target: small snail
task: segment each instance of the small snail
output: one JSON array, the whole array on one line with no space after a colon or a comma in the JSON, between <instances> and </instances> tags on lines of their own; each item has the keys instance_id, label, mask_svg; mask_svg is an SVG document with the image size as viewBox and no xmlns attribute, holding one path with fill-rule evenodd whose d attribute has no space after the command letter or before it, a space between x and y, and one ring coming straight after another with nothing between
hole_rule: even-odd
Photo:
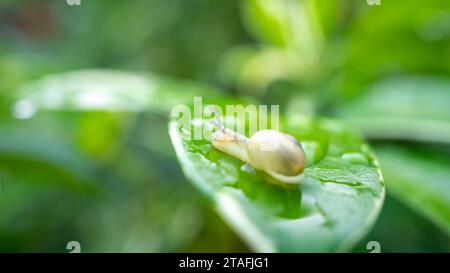
<instances>
[{"instance_id":1,"label":"small snail","mask_svg":"<svg viewBox=\"0 0 450 273\"><path fill-rule=\"evenodd\" d=\"M262 130L257 132L249 138L235 132L224 127L220 120L216 117L213 122L217 130L213 134L211 138L211 143L215 148L252 165L256 169L264 171L277 180L281 182L292 184L301 182L303 177L303 173L306 163L306 156L300 143L297 139L290 135L273 130Z\"/></svg>"}]
</instances>

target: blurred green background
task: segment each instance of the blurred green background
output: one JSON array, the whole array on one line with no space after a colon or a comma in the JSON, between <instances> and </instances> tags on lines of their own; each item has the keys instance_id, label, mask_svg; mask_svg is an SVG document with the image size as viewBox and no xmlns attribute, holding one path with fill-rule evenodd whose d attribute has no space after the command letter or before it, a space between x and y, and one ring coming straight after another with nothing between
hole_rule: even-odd
<instances>
[{"instance_id":1,"label":"blurred green background","mask_svg":"<svg viewBox=\"0 0 450 273\"><path fill-rule=\"evenodd\" d=\"M366 252L367 241L380 241L382 252L450 252L450 106L450 2L446 0L382 0L380 6L370 6L364 1L338 0L149 0L118 1L81 0L81 6L70 6L64 1L56 0L0 1L0 252L66 252L67 241L80 241L83 252L207 252L250 251L184 178L167 134L167 110L184 96L189 103L196 94L197 84L206 90L202 95L247 98L269 104L279 104L282 115L293 116L300 114L336 117L359 129L371 143L380 159L387 186L387 196L383 210L374 228L354 251ZM162 103L147 111L74 111L70 108L54 111L46 107L36 113L25 106L14 112L15 101L25 92L40 95L49 87L39 80L49 75L89 68L123 70L131 74L151 73L165 97ZM77 88L76 77L70 88Z\"/></svg>"}]
</instances>

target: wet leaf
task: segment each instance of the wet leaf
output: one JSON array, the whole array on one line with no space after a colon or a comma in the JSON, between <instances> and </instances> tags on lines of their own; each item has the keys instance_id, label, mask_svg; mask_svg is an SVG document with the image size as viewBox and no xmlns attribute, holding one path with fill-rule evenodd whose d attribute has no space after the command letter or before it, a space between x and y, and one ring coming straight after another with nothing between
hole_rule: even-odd
<instances>
[{"instance_id":1,"label":"wet leaf","mask_svg":"<svg viewBox=\"0 0 450 273\"><path fill-rule=\"evenodd\" d=\"M306 178L300 186L282 186L264 173L256 170L240 161L215 149L206 136L200 140L191 140L192 131L182 127L181 120L172 120L169 126L171 139L179 160L186 175L194 184L213 204L219 213L255 251L282 252L316 252L349 250L371 227L377 217L384 199L384 187L376 159L368 147L359 136L330 120L313 120L305 118L290 121L280 129L302 141L308 160L308 165L305 170ZM208 124L207 120L195 120L191 129Z\"/></svg>"}]
</instances>

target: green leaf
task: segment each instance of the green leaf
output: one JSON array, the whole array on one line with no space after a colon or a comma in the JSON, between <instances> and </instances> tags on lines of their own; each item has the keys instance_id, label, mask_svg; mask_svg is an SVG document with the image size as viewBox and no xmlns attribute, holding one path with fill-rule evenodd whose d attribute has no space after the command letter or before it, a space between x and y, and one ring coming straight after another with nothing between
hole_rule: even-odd
<instances>
[{"instance_id":1,"label":"green leaf","mask_svg":"<svg viewBox=\"0 0 450 273\"><path fill-rule=\"evenodd\" d=\"M98 190L98 186L95 182L98 177L98 173L86 156L78 151L70 140L64 138L60 131L53 130L52 126L48 120L44 120L23 124L26 121L21 121L5 119L1 119L0 134L0 178L6 185L9 181L20 180L42 185L51 185L85 193L94 193ZM46 131L41 130L45 124ZM33 132L32 136L29 132Z\"/></svg>"},{"instance_id":2,"label":"green leaf","mask_svg":"<svg viewBox=\"0 0 450 273\"><path fill-rule=\"evenodd\" d=\"M263 172L258 171L238 160L213 148L208 139L191 140L191 131L182 127L181 120L173 119L169 125L170 136L179 160L186 175L194 184L212 203L219 213L255 251L280 252L310 252L347 251L368 232L377 217L384 199L384 186L375 156L359 136L330 120L314 120L305 118L291 121L280 130L290 134L302 141L308 160L308 165L305 170L306 178L300 186L281 186ZM203 124L207 126L207 120L195 120L191 129Z\"/></svg>"},{"instance_id":3,"label":"green leaf","mask_svg":"<svg viewBox=\"0 0 450 273\"><path fill-rule=\"evenodd\" d=\"M409 72L416 73L432 73L446 75L450 72L448 64L448 51L450 18L442 10L450 11L450 1L432 0L425 2L421 0L397 0L381 8L375 9L365 3L357 3L353 1L346 1L348 5L341 3L339 10L344 12L340 22L340 27L345 27L345 49L341 56L344 65L338 70L343 72L344 86L342 96L350 95L361 92L360 88L374 80L390 75L396 75ZM346 19L353 7L362 12L351 13L352 20Z\"/></svg>"},{"instance_id":4,"label":"green leaf","mask_svg":"<svg viewBox=\"0 0 450 273\"><path fill-rule=\"evenodd\" d=\"M304 84L317 80L323 72L323 68L319 63L323 47L323 37L319 15L318 4L313 1L289 0L269 1L245 0L240 2L242 10L242 20L244 25L261 43L257 45L242 45L231 48L224 56L219 68L222 78L230 84L237 85L238 89L245 92L252 92L258 96L267 88L271 82L279 80L287 80Z\"/></svg>"},{"instance_id":5,"label":"green leaf","mask_svg":"<svg viewBox=\"0 0 450 273\"><path fill-rule=\"evenodd\" d=\"M238 46L229 50L222 59L220 69L220 74L224 81L229 82L237 86L238 90L249 93L257 93L263 91L272 82L278 80L291 80L295 81L299 76L303 79L307 79L312 69L309 62L304 59L297 63L298 55L294 50L287 50L275 47L259 46Z\"/></svg>"},{"instance_id":6,"label":"green leaf","mask_svg":"<svg viewBox=\"0 0 450 273\"><path fill-rule=\"evenodd\" d=\"M375 150L380 161L386 181L389 193L406 204L431 221L450 235L450 189L449 185L450 177L449 161L447 157L430 152L417 149L406 148L399 145L387 144L379 144L375 146Z\"/></svg>"},{"instance_id":7,"label":"green leaf","mask_svg":"<svg viewBox=\"0 0 450 273\"><path fill-rule=\"evenodd\" d=\"M243 22L254 35L261 40L269 44L284 47L294 47L301 50L314 51L321 41L321 32L315 8L314 3L307 1L290 0L270 1L246 0L241 2L243 13Z\"/></svg>"},{"instance_id":8,"label":"green leaf","mask_svg":"<svg viewBox=\"0 0 450 273\"><path fill-rule=\"evenodd\" d=\"M50 75L26 85L18 91L17 100L13 107L13 113L16 117L25 118L32 116L37 110L62 110L93 111L97 110L108 111L147 111L165 114L175 105L182 103L192 103L194 96L216 97L221 93L212 87L205 85L183 80L177 80L167 77L154 75L149 73L129 72L110 70L90 69Z\"/></svg>"},{"instance_id":9,"label":"green leaf","mask_svg":"<svg viewBox=\"0 0 450 273\"><path fill-rule=\"evenodd\" d=\"M356 97L340 108L337 115L355 127L359 129L370 139L395 139L438 142L443 143L450 143L450 109L448 104L450 100L450 81L446 79L430 77L409 76L389 79L376 84L360 96Z\"/></svg>"}]
</instances>

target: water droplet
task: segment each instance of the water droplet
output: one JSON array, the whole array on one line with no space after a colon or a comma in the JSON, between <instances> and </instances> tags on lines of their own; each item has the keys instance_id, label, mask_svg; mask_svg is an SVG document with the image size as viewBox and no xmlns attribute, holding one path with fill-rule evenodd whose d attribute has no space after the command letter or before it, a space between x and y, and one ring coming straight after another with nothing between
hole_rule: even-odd
<instances>
[{"instance_id":1,"label":"water droplet","mask_svg":"<svg viewBox=\"0 0 450 273\"><path fill-rule=\"evenodd\" d=\"M367 164L368 162L367 158L362 154L360 153L344 153L341 157L343 160L351 163L358 164Z\"/></svg>"},{"instance_id":2,"label":"water droplet","mask_svg":"<svg viewBox=\"0 0 450 273\"><path fill-rule=\"evenodd\" d=\"M12 108L12 114L15 118L20 119L27 119L31 118L35 115L37 110L35 104L30 100L29 100L23 99L25 100L20 100L15 103Z\"/></svg>"}]
</instances>

